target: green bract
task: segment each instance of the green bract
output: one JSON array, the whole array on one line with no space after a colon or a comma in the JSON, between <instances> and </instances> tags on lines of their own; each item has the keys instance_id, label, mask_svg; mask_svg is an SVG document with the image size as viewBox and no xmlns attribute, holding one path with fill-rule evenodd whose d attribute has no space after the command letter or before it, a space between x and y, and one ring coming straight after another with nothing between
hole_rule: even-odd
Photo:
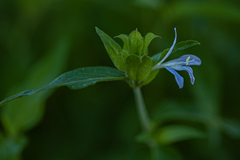
<instances>
[{"instance_id":1,"label":"green bract","mask_svg":"<svg viewBox=\"0 0 240 160\"><path fill-rule=\"evenodd\" d=\"M102 41L103 42L106 49L110 57L115 65L119 70L124 71L126 70L125 66L125 62L126 58L128 55L128 53L122 50L122 49L112 38L102 31L100 29L96 28L96 30Z\"/></svg>"},{"instance_id":2,"label":"green bract","mask_svg":"<svg viewBox=\"0 0 240 160\"><path fill-rule=\"evenodd\" d=\"M140 33L139 33L137 29L133 31L128 36L124 34L120 34L119 36L116 36L116 38L120 38L123 42L124 43L123 50L125 50L130 54L128 55L134 54L140 56L142 56L147 55L148 51L148 47L150 43L154 38L158 37L160 36L155 35L152 33L148 33L144 39ZM99 30L98 27L97 30Z\"/></svg>"},{"instance_id":3,"label":"green bract","mask_svg":"<svg viewBox=\"0 0 240 160\"><path fill-rule=\"evenodd\" d=\"M131 82L134 82L134 85L139 84L145 80L149 81L148 77L150 76L152 65L153 67L151 58L147 55L148 53L148 47L150 43L154 38L159 37L159 36L152 34L154 33L149 33L143 38L141 34L137 29L131 32L128 36L124 34L119 34L121 35L116 36L116 38L120 38L123 42L124 44L122 49L110 36L109 36L101 30L100 29L96 27L96 30L102 41L108 53L114 64L119 70L124 71L125 71L126 75L130 78Z\"/></svg>"},{"instance_id":4,"label":"green bract","mask_svg":"<svg viewBox=\"0 0 240 160\"><path fill-rule=\"evenodd\" d=\"M131 33L130 33L129 37L130 45L131 53L141 56L142 54L143 47L144 41L142 36L137 30L136 28L136 30Z\"/></svg>"},{"instance_id":5,"label":"green bract","mask_svg":"<svg viewBox=\"0 0 240 160\"><path fill-rule=\"evenodd\" d=\"M151 71L152 67L152 63L151 58L146 55L142 57L140 57L135 55L132 55L128 56L125 63L126 63L126 67L127 69L126 71L129 78L136 82L142 81L146 79L149 75Z\"/></svg>"}]
</instances>

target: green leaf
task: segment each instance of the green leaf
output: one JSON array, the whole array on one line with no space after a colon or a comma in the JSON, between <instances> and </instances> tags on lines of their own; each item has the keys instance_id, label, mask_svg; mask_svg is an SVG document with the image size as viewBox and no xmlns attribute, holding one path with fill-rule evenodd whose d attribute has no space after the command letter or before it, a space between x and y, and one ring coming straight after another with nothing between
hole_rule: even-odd
<instances>
[{"instance_id":1,"label":"green leaf","mask_svg":"<svg viewBox=\"0 0 240 160\"><path fill-rule=\"evenodd\" d=\"M96 31L97 33L100 37L111 59L114 64L119 70L124 71L126 70L125 64L125 60L124 55L123 57L121 50L122 52L122 48L109 36L101 30L100 29L96 27Z\"/></svg>"},{"instance_id":2,"label":"green leaf","mask_svg":"<svg viewBox=\"0 0 240 160\"><path fill-rule=\"evenodd\" d=\"M168 145L177 142L194 138L205 138L205 133L192 127L181 125L173 125L169 126L163 127L158 131L156 132L154 136L158 143L164 145Z\"/></svg>"},{"instance_id":3,"label":"green leaf","mask_svg":"<svg viewBox=\"0 0 240 160\"><path fill-rule=\"evenodd\" d=\"M12 84L12 87L8 91L8 95L11 95L27 88L36 88L41 87L48 83L53 79L59 75L64 70L66 65L69 47L71 43L68 38L63 37L59 39L59 41L50 51L46 53L46 55L30 67L26 73L23 82L17 82L17 84ZM43 92L34 96L29 99L22 99L19 101L8 104L6 107L2 108L1 117L2 123L4 127L6 133L17 136L23 132L28 130L37 124L42 117L44 111L44 107L46 99L51 95L52 91Z\"/></svg>"},{"instance_id":4,"label":"green leaf","mask_svg":"<svg viewBox=\"0 0 240 160\"><path fill-rule=\"evenodd\" d=\"M200 43L198 41L194 40L185 40L187 41L183 41L176 44L173 51L175 52L176 51L183 50L196 45L200 45Z\"/></svg>"},{"instance_id":5,"label":"green leaf","mask_svg":"<svg viewBox=\"0 0 240 160\"><path fill-rule=\"evenodd\" d=\"M127 70L127 74L132 80L138 82L136 81L141 81L147 78L149 75L151 71L152 66L151 63L151 58L147 56L146 55L141 58L136 55L131 55L127 57L126 62Z\"/></svg>"},{"instance_id":6,"label":"green leaf","mask_svg":"<svg viewBox=\"0 0 240 160\"><path fill-rule=\"evenodd\" d=\"M172 52L173 53L177 51L183 50L196 45L200 45L200 43L198 41L194 40L185 40L187 41L183 41L176 44ZM157 64L159 61L160 63L160 60L164 58L169 50L169 49L170 48L166 49L163 51L155 55L151 58L153 62L153 66Z\"/></svg>"},{"instance_id":7,"label":"green leaf","mask_svg":"<svg viewBox=\"0 0 240 160\"><path fill-rule=\"evenodd\" d=\"M144 55L148 54L148 47L150 43L154 38L158 37L160 36L155 35L152 33L148 33L145 37L144 41L143 54Z\"/></svg>"},{"instance_id":8,"label":"green leaf","mask_svg":"<svg viewBox=\"0 0 240 160\"><path fill-rule=\"evenodd\" d=\"M159 154L154 156L156 156L155 159L158 160L182 160L181 156L180 155L177 151L178 150L176 150L170 146L157 145L157 147L155 148L158 153ZM151 133L143 132L139 133L136 137L134 137L136 141L136 142L140 143L144 143L149 144L149 142L152 143L150 142L155 142L155 141L152 136Z\"/></svg>"},{"instance_id":9,"label":"green leaf","mask_svg":"<svg viewBox=\"0 0 240 160\"><path fill-rule=\"evenodd\" d=\"M50 89L63 86L67 86L71 89L79 89L84 88L90 85L93 85L98 82L107 81L120 80L124 80L126 77L124 73L116 69L108 67L87 67L85 68L81 68L70 71L65 73L61 75L46 86L38 89L31 90L27 90L5 99L4 100L0 102L0 106L5 104L11 101L25 96L29 96L35 93L49 89Z\"/></svg>"},{"instance_id":10,"label":"green leaf","mask_svg":"<svg viewBox=\"0 0 240 160\"><path fill-rule=\"evenodd\" d=\"M130 33L129 37L130 41L131 53L141 56L142 54L143 47L144 41L144 40L140 32L139 33L137 29L135 30L134 31Z\"/></svg>"}]
</instances>

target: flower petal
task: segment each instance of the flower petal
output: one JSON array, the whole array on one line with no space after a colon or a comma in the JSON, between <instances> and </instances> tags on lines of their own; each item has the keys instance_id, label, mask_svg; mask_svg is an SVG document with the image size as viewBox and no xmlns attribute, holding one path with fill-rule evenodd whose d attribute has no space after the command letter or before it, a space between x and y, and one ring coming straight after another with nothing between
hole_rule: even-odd
<instances>
[{"instance_id":1,"label":"flower petal","mask_svg":"<svg viewBox=\"0 0 240 160\"><path fill-rule=\"evenodd\" d=\"M162 66L167 66L169 67L179 65L200 65L201 63L200 57L199 59L197 56L193 55L184 55L179 58L163 63Z\"/></svg>"},{"instance_id":2,"label":"flower petal","mask_svg":"<svg viewBox=\"0 0 240 160\"><path fill-rule=\"evenodd\" d=\"M165 56L157 65L159 65L166 60L166 59L171 53L176 43L177 39L177 33L176 28L174 28L175 34L174 42L173 43L169 50Z\"/></svg>"},{"instance_id":3,"label":"flower petal","mask_svg":"<svg viewBox=\"0 0 240 160\"><path fill-rule=\"evenodd\" d=\"M169 67L164 67L175 76L175 79L180 89L183 88L184 82L184 81L183 77L178 74L175 70Z\"/></svg>"},{"instance_id":4,"label":"flower petal","mask_svg":"<svg viewBox=\"0 0 240 160\"><path fill-rule=\"evenodd\" d=\"M194 84L195 78L193 74L193 71L191 67L187 66L182 66L178 65L180 66L176 66L170 67L178 71L182 71L183 70L187 71L191 80L191 83Z\"/></svg>"}]
</instances>

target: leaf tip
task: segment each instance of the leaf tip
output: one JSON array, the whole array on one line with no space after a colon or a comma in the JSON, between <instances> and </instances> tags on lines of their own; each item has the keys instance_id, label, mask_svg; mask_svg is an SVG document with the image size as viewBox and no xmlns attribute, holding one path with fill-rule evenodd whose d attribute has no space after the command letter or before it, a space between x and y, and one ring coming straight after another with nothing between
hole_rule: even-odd
<instances>
[{"instance_id":1,"label":"leaf tip","mask_svg":"<svg viewBox=\"0 0 240 160\"><path fill-rule=\"evenodd\" d=\"M192 40L195 41L196 45L200 45L202 44L198 41L196 40Z\"/></svg>"},{"instance_id":2,"label":"leaf tip","mask_svg":"<svg viewBox=\"0 0 240 160\"><path fill-rule=\"evenodd\" d=\"M100 29L99 28L95 26L95 29L98 34Z\"/></svg>"}]
</instances>

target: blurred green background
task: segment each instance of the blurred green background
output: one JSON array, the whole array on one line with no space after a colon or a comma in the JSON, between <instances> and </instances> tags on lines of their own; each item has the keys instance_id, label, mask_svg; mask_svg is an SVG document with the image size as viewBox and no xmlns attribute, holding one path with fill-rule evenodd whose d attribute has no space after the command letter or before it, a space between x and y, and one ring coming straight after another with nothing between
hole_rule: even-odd
<instances>
[{"instance_id":1,"label":"blurred green background","mask_svg":"<svg viewBox=\"0 0 240 160\"><path fill-rule=\"evenodd\" d=\"M185 85L183 89L179 89L172 74L165 70L161 70L155 80L142 88L144 98L151 118L155 120L161 135L161 128L171 126L175 129L187 127L185 136L164 142L169 134L163 135L160 147L162 159L167 160L176 160L180 159L189 160L204 160L208 159L217 160L237 160L240 156L240 129L239 125L240 69L240 4L239 0L114 0L0 0L0 7L0 99L27 89L34 89L46 85L63 72L77 68L91 66L110 66L114 67L94 27L98 27L112 37L122 33L127 34L137 28L144 36L150 31L162 37L151 42L149 50L151 56L171 46L174 36L174 26L178 31L178 42L190 39L198 40L201 45L171 55L169 59L176 58L184 54L193 54L201 58L202 66L193 66L196 83L192 86L186 72L179 73L185 78ZM136 137L141 131L135 106L133 92L127 83L118 81L100 83L81 90L70 90L66 87L44 92L18 100L1 107L0 160L15 160L19 159L28 160L77 160L81 159L98 160L118 160L127 159L149 160L149 150L144 144L136 142ZM121 40L116 40L122 46Z\"/></svg>"}]
</instances>

